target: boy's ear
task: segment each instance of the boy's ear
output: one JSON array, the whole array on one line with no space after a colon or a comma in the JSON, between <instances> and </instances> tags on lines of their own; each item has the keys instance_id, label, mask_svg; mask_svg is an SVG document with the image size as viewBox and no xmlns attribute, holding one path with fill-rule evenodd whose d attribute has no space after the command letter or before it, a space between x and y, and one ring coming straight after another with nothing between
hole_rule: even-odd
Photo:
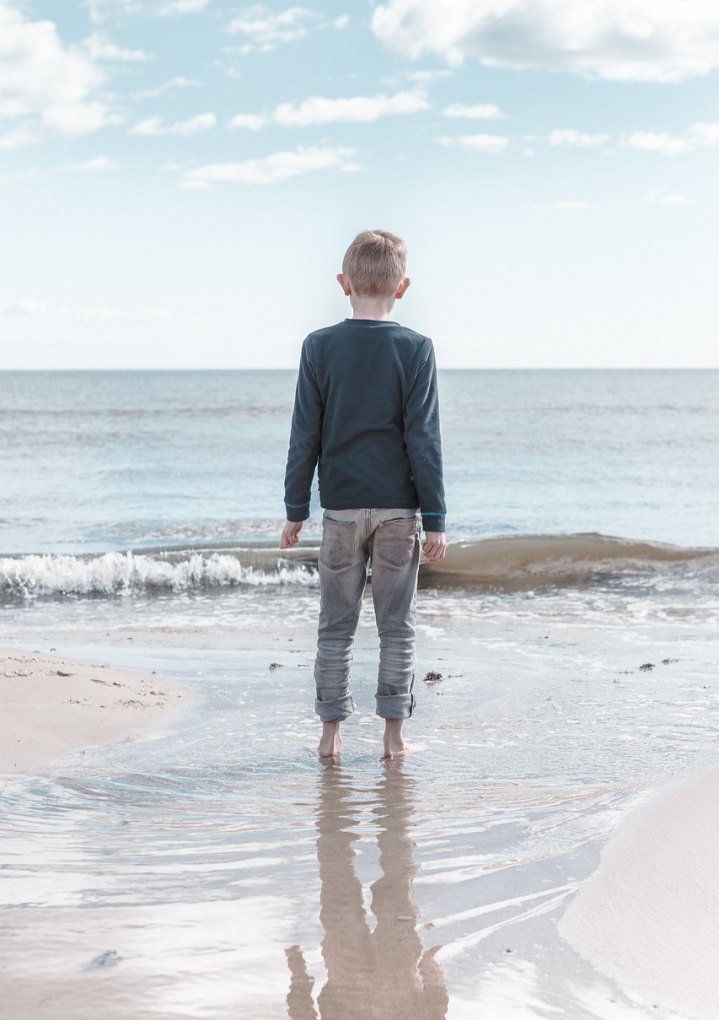
<instances>
[{"instance_id":1,"label":"boy's ear","mask_svg":"<svg viewBox=\"0 0 719 1020\"><path fill-rule=\"evenodd\" d=\"M401 299L406 291L409 287L411 283L411 278L405 277L402 281L397 291L395 296L397 300Z\"/></svg>"},{"instance_id":2,"label":"boy's ear","mask_svg":"<svg viewBox=\"0 0 719 1020\"><path fill-rule=\"evenodd\" d=\"M344 273L337 273L337 280L340 285L342 289L344 294L349 297L351 294L351 287L349 279Z\"/></svg>"}]
</instances>

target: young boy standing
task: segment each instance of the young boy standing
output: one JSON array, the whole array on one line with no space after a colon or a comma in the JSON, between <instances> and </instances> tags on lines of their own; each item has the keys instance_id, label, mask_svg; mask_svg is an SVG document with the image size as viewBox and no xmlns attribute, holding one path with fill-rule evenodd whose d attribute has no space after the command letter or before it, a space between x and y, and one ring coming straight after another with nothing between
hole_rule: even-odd
<instances>
[{"instance_id":1,"label":"young boy standing","mask_svg":"<svg viewBox=\"0 0 719 1020\"><path fill-rule=\"evenodd\" d=\"M403 753L402 722L412 714L415 659L415 603L422 527L426 535L421 547L429 561L445 557L445 512L436 369L432 341L389 318L396 300L401 299L411 282L406 276L406 248L402 239L386 231L361 232L347 249L338 280L353 309L353 317L310 334L303 344L296 390L285 482L286 521L279 544L282 549L297 545L303 522L309 515L311 485L317 464L324 531L319 554L320 612L315 668L316 710L324 725L319 747L320 756L337 756L341 745L339 724L355 710L349 688L351 653L370 562L372 569L371 587L380 644L376 710L385 721L384 750L386 758Z\"/></svg>"}]
</instances>

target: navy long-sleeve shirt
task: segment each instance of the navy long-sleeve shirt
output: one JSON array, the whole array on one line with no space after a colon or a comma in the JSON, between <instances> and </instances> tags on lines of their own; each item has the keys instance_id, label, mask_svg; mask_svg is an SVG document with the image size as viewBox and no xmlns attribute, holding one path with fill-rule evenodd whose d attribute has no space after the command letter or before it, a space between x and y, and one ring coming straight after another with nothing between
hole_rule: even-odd
<instances>
[{"instance_id":1,"label":"navy long-sleeve shirt","mask_svg":"<svg viewBox=\"0 0 719 1020\"><path fill-rule=\"evenodd\" d=\"M446 508L444 496L436 364L431 340L393 321L345 318L341 323L310 333L303 344L296 390L285 482L286 519L297 522L309 517L310 493L314 472L317 465L321 506L329 510L373 507L420 508L425 531L444 531Z\"/></svg>"}]
</instances>

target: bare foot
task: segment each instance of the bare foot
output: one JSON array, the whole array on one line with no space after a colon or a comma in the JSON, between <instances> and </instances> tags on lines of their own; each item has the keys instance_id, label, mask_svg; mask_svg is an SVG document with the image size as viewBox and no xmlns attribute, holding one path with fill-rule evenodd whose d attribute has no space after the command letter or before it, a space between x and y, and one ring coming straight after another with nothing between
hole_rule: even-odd
<instances>
[{"instance_id":1,"label":"bare foot","mask_svg":"<svg viewBox=\"0 0 719 1020\"><path fill-rule=\"evenodd\" d=\"M384 747L384 758L391 759L403 755L407 749L402 735L403 719L385 719Z\"/></svg>"},{"instance_id":2,"label":"bare foot","mask_svg":"<svg viewBox=\"0 0 719 1020\"><path fill-rule=\"evenodd\" d=\"M324 722L323 729L319 744L318 751L320 757L335 757L339 756L342 743L340 732L340 721Z\"/></svg>"}]
</instances>

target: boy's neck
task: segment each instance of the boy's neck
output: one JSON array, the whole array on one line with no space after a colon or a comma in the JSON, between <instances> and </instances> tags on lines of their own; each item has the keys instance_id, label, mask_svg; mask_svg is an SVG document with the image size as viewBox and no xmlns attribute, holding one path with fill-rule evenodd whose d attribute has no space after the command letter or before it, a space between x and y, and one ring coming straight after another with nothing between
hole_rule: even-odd
<instances>
[{"instance_id":1,"label":"boy's neck","mask_svg":"<svg viewBox=\"0 0 719 1020\"><path fill-rule=\"evenodd\" d=\"M360 296L352 293L350 300L353 312L352 319L366 319L379 321L390 320L395 301L394 295L388 296Z\"/></svg>"}]
</instances>

